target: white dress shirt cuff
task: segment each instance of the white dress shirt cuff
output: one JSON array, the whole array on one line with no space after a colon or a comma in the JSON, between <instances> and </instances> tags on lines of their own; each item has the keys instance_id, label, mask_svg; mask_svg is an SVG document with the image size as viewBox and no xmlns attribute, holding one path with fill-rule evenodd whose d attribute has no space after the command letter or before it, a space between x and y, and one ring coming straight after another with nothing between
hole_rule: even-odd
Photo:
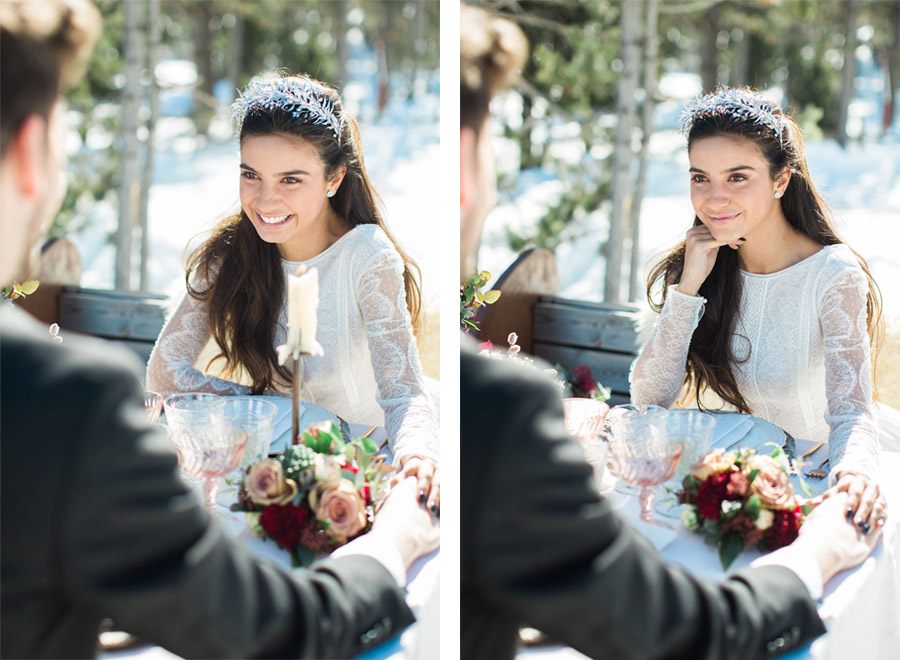
<instances>
[{"instance_id":1,"label":"white dress shirt cuff","mask_svg":"<svg viewBox=\"0 0 900 660\"><path fill-rule=\"evenodd\" d=\"M752 562L751 566L755 567L776 565L785 567L793 571L805 585L813 600L818 601L822 599L824 586L820 568L814 556L806 551L790 546L786 546L763 556Z\"/></svg>"},{"instance_id":2,"label":"white dress shirt cuff","mask_svg":"<svg viewBox=\"0 0 900 660\"><path fill-rule=\"evenodd\" d=\"M391 573L400 588L406 586L406 572L402 558L396 546L391 540L370 532L340 547L331 554L332 558L356 555L364 555L372 557L381 563Z\"/></svg>"}]
</instances>

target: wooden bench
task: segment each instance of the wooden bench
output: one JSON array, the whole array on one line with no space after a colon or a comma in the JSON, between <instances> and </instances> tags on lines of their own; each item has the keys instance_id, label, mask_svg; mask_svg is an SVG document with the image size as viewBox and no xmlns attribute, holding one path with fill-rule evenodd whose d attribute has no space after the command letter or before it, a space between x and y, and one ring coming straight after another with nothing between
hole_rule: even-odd
<instances>
[{"instance_id":1,"label":"wooden bench","mask_svg":"<svg viewBox=\"0 0 900 660\"><path fill-rule=\"evenodd\" d=\"M168 297L162 295L140 292L88 289L77 287L63 287L59 293L58 306L58 321L63 337L67 331L107 339L132 350L146 363L166 318Z\"/></svg>"},{"instance_id":2,"label":"wooden bench","mask_svg":"<svg viewBox=\"0 0 900 660\"><path fill-rule=\"evenodd\" d=\"M628 375L632 364L639 351L639 327L642 314L640 307L633 305L616 305L569 300L555 296L540 296L534 306L534 354L552 364L558 364L570 372L583 363L591 368L595 380L612 389L611 405L630 402Z\"/></svg>"}]
</instances>

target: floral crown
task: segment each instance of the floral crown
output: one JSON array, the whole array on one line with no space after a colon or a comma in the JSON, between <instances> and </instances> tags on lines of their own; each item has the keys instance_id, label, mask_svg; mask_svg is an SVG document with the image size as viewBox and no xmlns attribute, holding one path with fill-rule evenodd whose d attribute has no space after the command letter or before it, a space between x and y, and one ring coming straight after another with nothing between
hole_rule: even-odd
<instances>
[{"instance_id":1,"label":"floral crown","mask_svg":"<svg viewBox=\"0 0 900 660\"><path fill-rule=\"evenodd\" d=\"M338 114L333 100L324 93L324 88L308 80L295 78L282 78L271 81L253 80L232 105L232 117L240 126L248 114L255 110L262 108L269 110L277 109L290 113L295 119L305 115L311 124L328 127L339 142L345 119Z\"/></svg>"},{"instance_id":2,"label":"floral crown","mask_svg":"<svg viewBox=\"0 0 900 660\"><path fill-rule=\"evenodd\" d=\"M685 108L681 116L681 131L687 136L697 120L717 116L727 116L739 118L748 122L769 128L781 139L787 123L782 115L776 113L777 105L758 93L745 89L721 88L715 92L692 99Z\"/></svg>"}]
</instances>

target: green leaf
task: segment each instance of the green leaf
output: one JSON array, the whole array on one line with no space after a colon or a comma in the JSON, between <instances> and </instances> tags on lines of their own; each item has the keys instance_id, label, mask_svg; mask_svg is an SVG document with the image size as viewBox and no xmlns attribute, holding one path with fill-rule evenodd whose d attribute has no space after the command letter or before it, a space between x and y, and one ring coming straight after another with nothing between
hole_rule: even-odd
<instances>
[{"instance_id":1,"label":"green leaf","mask_svg":"<svg viewBox=\"0 0 900 660\"><path fill-rule=\"evenodd\" d=\"M744 505L744 509L746 514L755 520L758 516L762 506L761 500L758 494L754 493L746 502Z\"/></svg>"},{"instance_id":2,"label":"green leaf","mask_svg":"<svg viewBox=\"0 0 900 660\"><path fill-rule=\"evenodd\" d=\"M483 298L486 303L491 304L496 303L501 296L502 292L498 290L490 290L483 295Z\"/></svg>"},{"instance_id":3,"label":"green leaf","mask_svg":"<svg viewBox=\"0 0 900 660\"><path fill-rule=\"evenodd\" d=\"M719 556L723 571L727 569L744 549L744 544L742 538L738 532L729 532L723 536L719 549Z\"/></svg>"},{"instance_id":4,"label":"green leaf","mask_svg":"<svg viewBox=\"0 0 900 660\"><path fill-rule=\"evenodd\" d=\"M17 285L18 290L25 295L31 295L38 289L39 285L39 280L28 280Z\"/></svg>"},{"instance_id":5,"label":"green leaf","mask_svg":"<svg viewBox=\"0 0 900 660\"><path fill-rule=\"evenodd\" d=\"M373 455L378 452L378 447L374 441L370 437L362 438L360 443L363 450L366 454Z\"/></svg>"},{"instance_id":6,"label":"green leaf","mask_svg":"<svg viewBox=\"0 0 900 660\"><path fill-rule=\"evenodd\" d=\"M748 476L748 483L752 483L755 479L759 473L761 471L757 468L752 470L751 471Z\"/></svg>"}]
</instances>

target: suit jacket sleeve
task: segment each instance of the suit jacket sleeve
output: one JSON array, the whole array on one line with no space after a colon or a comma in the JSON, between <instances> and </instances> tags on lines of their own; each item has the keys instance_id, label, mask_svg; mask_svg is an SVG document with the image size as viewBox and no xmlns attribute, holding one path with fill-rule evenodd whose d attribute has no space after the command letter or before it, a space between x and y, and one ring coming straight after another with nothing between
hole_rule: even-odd
<instances>
[{"instance_id":1,"label":"suit jacket sleeve","mask_svg":"<svg viewBox=\"0 0 900 660\"><path fill-rule=\"evenodd\" d=\"M472 470L468 484L478 483L483 501L466 509L474 512L472 559L477 582L483 585L484 598L516 619L540 629L591 657L640 658L752 658L804 644L825 631L814 604L800 579L789 568L773 567L743 571L719 584L700 581L678 566L666 564L656 551L612 512L608 503L592 486L592 475L579 446L565 435L561 402L553 385L517 368L471 356L485 371L483 377L463 378L464 386L472 385L474 392L463 392L464 472ZM477 458L466 446L479 448Z\"/></svg>"},{"instance_id":2,"label":"suit jacket sleeve","mask_svg":"<svg viewBox=\"0 0 900 660\"><path fill-rule=\"evenodd\" d=\"M163 433L146 425L137 378L120 367L99 366L95 361L89 369L73 369L71 375L85 404L78 442L68 443L65 507L60 532L62 579L70 599L114 619L120 626L185 657L344 657L354 655L413 622L402 591L382 564L369 557L349 557L320 563L313 569L293 576L256 558L224 533L177 476L176 460Z\"/></svg>"}]
</instances>

